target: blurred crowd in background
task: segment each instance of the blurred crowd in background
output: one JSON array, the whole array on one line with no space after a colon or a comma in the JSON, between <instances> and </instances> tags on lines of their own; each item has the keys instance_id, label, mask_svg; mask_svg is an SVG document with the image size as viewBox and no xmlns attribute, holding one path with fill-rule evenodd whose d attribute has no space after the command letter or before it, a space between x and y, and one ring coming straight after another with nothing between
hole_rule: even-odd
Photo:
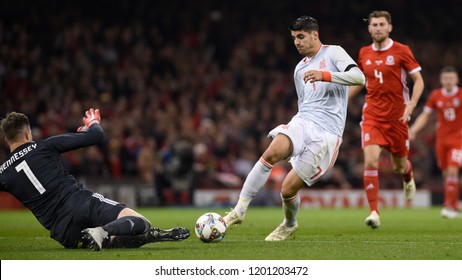
<instances>
[{"instance_id":1,"label":"blurred crowd in background","mask_svg":"<svg viewBox=\"0 0 462 280\"><path fill-rule=\"evenodd\" d=\"M277 125L287 123L297 110L297 100L293 84L293 69L301 58L294 47L287 26L298 16L307 14L318 19L320 26L320 36L322 43L342 45L355 60L360 47L372 43L364 20L372 10L383 9L391 11L394 27L391 37L410 46L421 65L426 87L415 116L420 112L430 90L439 87L439 70L448 64L462 70L461 31L454 1L430 9L417 0L394 4L383 1L319 1L313 6L303 3L251 1L144 1L85 2L81 3L28 1L0 4L0 116L15 110L29 115L35 139L42 139L56 134L76 131L87 108L100 108L106 137L102 144L65 154L63 160L70 173L82 178L140 178L168 201L188 203L195 188L230 187L240 188L245 177L269 143L267 133ZM317 188L362 188L363 160L359 125L364 98L363 94L349 104L347 125L337 164L318 184ZM439 173L433 155L434 127L428 126L410 147L418 187L439 187ZM388 155L384 153L380 167L382 188L401 188L401 179L393 173ZM276 167L268 184L268 188L278 188L290 165L286 163ZM4 142L0 142L0 159L9 152Z\"/></svg>"}]
</instances>

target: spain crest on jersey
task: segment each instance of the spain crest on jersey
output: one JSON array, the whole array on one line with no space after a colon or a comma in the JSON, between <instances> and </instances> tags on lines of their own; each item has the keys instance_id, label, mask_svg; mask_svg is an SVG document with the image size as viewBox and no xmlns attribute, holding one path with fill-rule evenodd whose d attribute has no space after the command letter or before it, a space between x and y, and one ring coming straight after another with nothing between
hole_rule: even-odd
<instances>
[{"instance_id":1,"label":"spain crest on jersey","mask_svg":"<svg viewBox=\"0 0 462 280\"><path fill-rule=\"evenodd\" d=\"M325 58L321 58L323 59L319 62L319 70L324 70L326 67L326 62Z\"/></svg>"}]
</instances>

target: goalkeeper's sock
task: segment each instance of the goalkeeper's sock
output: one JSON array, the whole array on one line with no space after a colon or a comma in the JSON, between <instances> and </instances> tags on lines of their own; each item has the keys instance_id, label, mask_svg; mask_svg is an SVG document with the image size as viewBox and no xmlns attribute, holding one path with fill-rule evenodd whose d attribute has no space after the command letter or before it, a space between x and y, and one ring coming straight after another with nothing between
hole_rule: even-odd
<instances>
[{"instance_id":1,"label":"goalkeeper's sock","mask_svg":"<svg viewBox=\"0 0 462 280\"><path fill-rule=\"evenodd\" d=\"M363 177L364 188L370 208L370 212L375 211L379 214L378 207L378 202L379 184L378 169L375 169L369 168L364 170L364 179Z\"/></svg>"},{"instance_id":2,"label":"goalkeeper's sock","mask_svg":"<svg viewBox=\"0 0 462 280\"><path fill-rule=\"evenodd\" d=\"M150 223L145 219L141 217L131 216L126 216L121 218L120 218L111 222L107 224L102 227L108 234L109 236L118 235L139 235L147 232L150 228Z\"/></svg>"},{"instance_id":3,"label":"goalkeeper's sock","mask_svg":"<svg viewBox=\"0 0 462 280\"><path fill-rule=\"evenodd\" d=\"M262 158L257 162L247 176L242 189L240 195L238 202L235 208L235 210L240 216L244 215L251 201L255 196L259 190L263 187L267 180L271 172L273 166Z\"/></svg>"},{"instance_id":4,"label":"goalkeeper's sock","mask_svg":"<svg viewBox=\"0 0 462 280\"><path fill-rule=\"evenodd\" d=\"M150 238L146 232L145 234L137 235L124 235L116 236L112 239L108 245L109 248L138 248L148 243L152 242Z\"/></svg>"},{"instance_id":5,"label":"goalkeeper's sock","mask_svg":"<svg viewBox=\"0 0 462 280\"><path fill-rule=\"evenodd\" d=\"M281 196L283 204L283 210L285 218L284 219L283 224L287 226L292 227L297 223L296 218L299 210L300 204L300 197L298 193L294 196L289 198L285 198Z\"/></svg>"}]
</instances>

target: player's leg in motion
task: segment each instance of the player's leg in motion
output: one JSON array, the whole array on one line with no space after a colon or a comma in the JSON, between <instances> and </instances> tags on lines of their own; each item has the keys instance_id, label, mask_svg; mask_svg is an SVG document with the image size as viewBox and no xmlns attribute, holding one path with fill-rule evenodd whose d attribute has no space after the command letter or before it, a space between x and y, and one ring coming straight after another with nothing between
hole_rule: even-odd
<instances>
[{"instance_id":1,"label":"player's leg in motion","mask_svg":"<svg viewBox=\"0 0 462 280\"><path fill-rule=\"evenodd\" d=\"M239 199L234 209L229 212L224 218L225 223L227 227L229 227L234 224L240 224L243 220L248 207L251 201L255 196L259 190L263 187L267 180L271 172L273 166L261 157L249 173L243 185L243 187L240 193Z\"/></svg>"},{"instance_id":2,"label":"player's leg in motion","mask_svg":"<svg viewBox=\"0 0 462 280\"><path fill-rule=\"evenodd\" d=\"M369 145L364 148L364 172L363 183L364 189L366 193L367 198L370 209L370 214L365 220L366 225L367 225L374 229L380 227L380 220L378 206L379 180L378 174L379 160L381 150L380 146L376 145Z\"/></svg>"},{"instance_id":3,"label":"player's leg in motion","mask_svg":"<svg viewBox=\"0 0 462 280\"><path fill-rule=\"evenodd\" d=\"M459 205L459 184L458 175L459 171L458 167L454 166L449 166L445 171L443 176L444 178L444 207L441 212L441 216L445 218L460 218Z\"/></svg>"},{"instance_id":4,"label":"player's leg in motion","mask_svg":"<svg viewBox=\"0 0 462 280\"><path fill-rule=\"evenodd\" d=\"M151 228L145 233L140 235L132 236L115 236L107 245L108 248L138 248L146 244L155 242L176 241L180 241L186 239L190 236L189 230L185 228L181 227L175 227L167 230L163 230L159 228Z\"/></svg>"},{"instance_id":5,"label":"player's leg in motion","mask_svg":"<svg viewBox=\"0 0 462 280\"><path fill-rule=\"evenodd\" d=\"M103 246L103 242L106 244L109 240L109 236L115 236L120 235L124 236L131 235L138 235L146 233L150 229L150 224L145 218L140 216L135 212L132 209L124 208L119 215L119 218L107 224L100 227L90 228L85 229L81 232L83 233L82 239L89 241L89 245L92 249L97 251L101 250Z\"/></svg>"},{"instance_id":6,"label":"player's leg in motion","mask_svg":"<svg viewBox=\"0 0 462 280\"><path fill-rule=\"evenodd\" d=\"M189 236L189 230L182 228L174 228L166 231L156 228L150 228L151 226L147 220L136 212L128 208L124 208L120 213L119 218L101 227L89 228L82 230L82 238L84 242L88 242L88 246L92 249L98 251L104 247L119 248L135 248L151 242L166 241L173 241L185 239Z\"/></svg>"},{"instance_id":7,"label":"player's leg in motion","mask_svg":"<svg viewBox=\"0 0 462 280\"><path fill-rule=\"evenodd\" d=\"M297 175L294 170L291 170L285 179L282 186L281 195L283 205L284 219L282 223L270 234L265 238L265 241L280 241L285 240L292 236L296 231L298 229L297 216L300 206L300 201L299 190L304 186L304 182Z\"/></svg>"},{"instance_id":8,"label":"player's leg in motion","mask_svg":"<svg viewBox=\"0 0 462 280\"><path fill-rule=\"evenodd\" d=\"M94 250L98 251L102 249L104 241L109 239L109 236L124 235L138 235L146 233L150 229L150 224L145 218L137 216L122 216L121 218L119 214L119 218L101 227L89 228L83 230L83 239L90 241L89 246Z\"/></svg>"},{"instance_id":9,"label":"player's leg in motion","mask_svg":"<svg viewBox=\"0 0 462 280\"><path fill-rule=\"evenodd\" d=\"M413 176L413 171L412 164L410 160L406 159L406 163L405 166L406 166L403 173L403 189L404 195L407 200L411 200L414 198L416 191L416 185Z\"/></svg>"},{"instance_id":10,"label":"player's leg in motion","mask_svg":"<svg viewBox=\"0 0 462 280\"><path fill-rule=\"evenodd\" d=\"M265 184L271 172L273 165L281 160L288 158L292 152L292 143L288 136L279 133L273 140L270 145L259 160L254 166L247 176L240 194L239 199L235 207L224 218L227 228L235 224L240 224L244 220L245 214L250 203L257 193Z\"/></svg>"}]
</instances>

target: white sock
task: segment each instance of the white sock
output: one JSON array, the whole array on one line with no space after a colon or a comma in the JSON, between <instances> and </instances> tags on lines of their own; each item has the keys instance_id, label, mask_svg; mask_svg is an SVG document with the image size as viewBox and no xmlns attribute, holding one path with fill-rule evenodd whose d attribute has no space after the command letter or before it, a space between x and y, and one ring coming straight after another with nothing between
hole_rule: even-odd
<instances>
[{"instance_id":1,"label":"white sock","mask_svg":"<svg viewBox=\"0 0 462 280\"><path fill-rule=\"evenodd\" d=\"M251 201L255 196L259 190L263 187L267 180L271 172L273 166L262 158L257 162L247 176L242 188L238 202L234 209L240 216L244 215Z\"/></svg>"},{"instance_id":2,"label":"white sock","mask_svg":"<svg viewBox=\"0 0 462 280\"><path fill-rule=\"evenodd\" d=\"M300 197L298 193L294 196L289 198L283 198L281 194L281 196L283 203L283 210L285 218L284 219L283 224L290 227L294 226L297 222L296 217L299 210L300 204Z\"/></svg>"}]
</instances>

